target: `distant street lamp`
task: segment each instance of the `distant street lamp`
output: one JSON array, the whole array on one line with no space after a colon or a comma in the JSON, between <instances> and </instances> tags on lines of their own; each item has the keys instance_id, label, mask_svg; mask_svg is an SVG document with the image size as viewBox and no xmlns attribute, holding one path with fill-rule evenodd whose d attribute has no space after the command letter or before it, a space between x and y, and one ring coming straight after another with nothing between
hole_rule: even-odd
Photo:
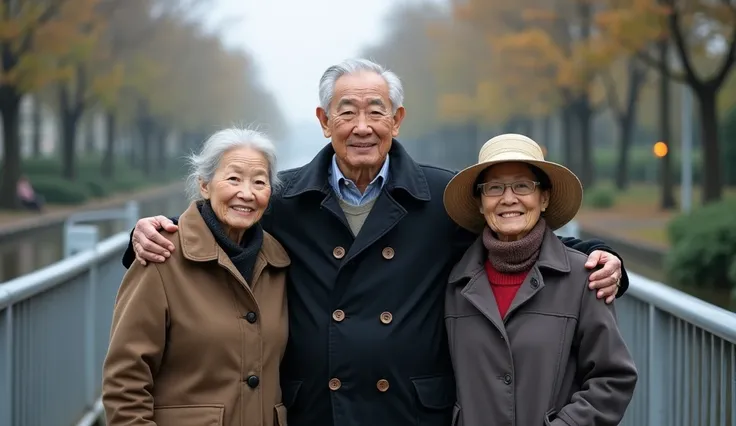
<instances>
[{"instance_id":1,"label":"distant street lamp","mask_svg":"<svg viewBox=\"0 0 736 426\"><path fill-rule=\"evenodd\" d=\"M662 158L666 156L668 153L668 147L666 143L661 141L660 142L656 142L653 147L653 151L654 155L658 158Z\"/></svg>"}]
</instances>

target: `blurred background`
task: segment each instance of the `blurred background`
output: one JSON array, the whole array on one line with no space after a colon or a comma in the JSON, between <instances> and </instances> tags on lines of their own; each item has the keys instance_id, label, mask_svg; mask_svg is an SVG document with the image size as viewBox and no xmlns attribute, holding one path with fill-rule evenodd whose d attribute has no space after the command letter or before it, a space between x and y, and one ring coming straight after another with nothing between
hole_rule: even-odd
<instances>
[{"instance_id":1,"label":"blurred background","mask_svg":"<svg viewBox=\"0 0 736 426\"><path fill-rule=\"evenodd\" d=\"M47 214L75 211L125 199L146 198L144 213L178 214L186 205L179 193L163 198L157 188L171 195L184 173L182 158L215 130L233 124L256 124L279 142L283 168L304 164L326 143L314 115L319 77L326 67L348 57L366 56L394 70L404 80L407 114L399 139L419 161L459 169L475 161L481 143L502 132L520 132L537 139L551 160L562 162L576 172L585 186L585 207L577 219L584 234L609 240L626 257L627 267L725 307L733 308L731 293L736 283L736 238L733 197L736 180L736 138L735 7L733 2L654 0L404 0L362 2L273 0L266 2L231 0L0 0L0 110L2 117L0 192L0 279L9 279L59 259L60 232L43 219ZM42 214L28 212L16 194L26 179L45 202ZM111 234L119 230L113 223L102 229Z\"/></svg>"},{"instance_id":2,"label":"blurred background","mask_svg":"<svg viewBox=\"0 0 736 426\"><path fill-rule=\"evenodd\" d=\"M549 159L565 164L579 176L585 187L584 207L564 234L603 239L623 257L632 287L617 303L620 325L637 361L641 381L624 425L736 424L736 93L736 3L732 0L241 0L0 0L0 425L91 425L99 416L99 366L105 354L112 305L122 274L120 259L135 219L158 214L177 215L188 206L183 193L184 156L198 148L208 135L228 125L255 124L279 143L281 169L305 165L326 143L315 116L319 78L326 68L348 57L368 57L396 72L404 83L407 114L398 139L418 161L457 170L475 162L481 144L502 132L524 133L540 143Z\"/></svg>"}]
</instances>

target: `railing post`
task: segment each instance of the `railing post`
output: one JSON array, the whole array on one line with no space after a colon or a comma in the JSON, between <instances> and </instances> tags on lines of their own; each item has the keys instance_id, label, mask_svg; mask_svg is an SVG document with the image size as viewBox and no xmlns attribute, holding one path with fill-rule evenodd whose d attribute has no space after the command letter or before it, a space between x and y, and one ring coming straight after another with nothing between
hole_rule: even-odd
<instances>
[{"instance_id":1,"label":"railing post","mask_svg":"<svg viewBox=\"0 0 736 426\"><path fill-rule=\"evenodd\" d=\"M0 358L6 361L0 365L0 425L9 425L13 424L13 351L13 305L11 304L1 313L5 316L4 326L0 328L0 351L5 351L4 355Z\"/></svg>"},{"instance_id":2,"label":"railing post","mask_svg":"<svg viewBox=\"0 0 736 426\"><path fill-rule=\"evenodd\" d=\"M670 394L671 376L669 372L673 371L670 367L671 355L668 344L666 318L653 304L648 305L648 337L647 342L648 348L647 365L638 367L640 376L646 375L648 384L648 399L647 410L648 418L647 426L665 426L671 424L671 420L666 418L666 400Z\"/></svg>"},{"instance_id":3,"label":"railing post","mask_svg":"<svg viewBox=\"0 0 736 426\"><path fill-rule=\"evenodd\" d=\"M139 207L139 203L135 200L130 200L126 205L126 224L128 229L132 229L136 224L140 216L139 213L140 208Z\"/></svg>"},{"instance_id":4,"label":"railing post","mask_svg":"<svg viewBox=\"0 0 736 426\"><path fill-rule=\"evenodd\" d=\"M87 289L87 293L85 296L85 353L84 357L85 361L85 385L87 392L87 401L89 409L93 408L97 399L96 390L96 369L99 368L96 361L95 330L96 324L96 288L98 280L98 262L96 261L90 265Z\"/></svg>"}]
</instances>

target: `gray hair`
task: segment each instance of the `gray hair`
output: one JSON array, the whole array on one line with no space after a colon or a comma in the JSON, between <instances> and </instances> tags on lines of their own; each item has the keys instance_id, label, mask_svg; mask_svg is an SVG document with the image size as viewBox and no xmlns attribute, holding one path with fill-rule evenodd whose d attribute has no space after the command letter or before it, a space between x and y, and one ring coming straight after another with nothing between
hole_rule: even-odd
<instances>
[{"instance_id":1,"label":"gray hair","mask_svg":"<svg viewBox=\"0 0 736 426\"><path fill-rule=\"evenodd\" d=\"M186 181L186 191L189 201L197 201L202 199L200 188L201 181L207 183L211 181L225 153L232 149L239 148L252 148L262 153L268 162L270 187L275 188L279 185L276 169L277 154L274 144L262 133L254 129L233 127L221 130L215 133L205 141L200 152L191 154L188 158L189 172Z\"/></svg>"},{"instance_id":2,"label":"gray hair","mask_svg":"<svg viewBox=\"0 0 736 426\"><path fill-rule=\"evenodd\" d=\"M320 80L319 87L319 93L320 105L325 111L329 111L329 106L334 95L334 89L337 81L340 77L361 72L370 72L375 73L382 77L387 83L389 90L389 97L392 105L393 113L395 113L399 107L403 107L404 91L400 78L393 72L378 64L367 59L358 58L360 59L348 59L336 65L330 66L323 74Z\"/></svg>"}]
</instances>

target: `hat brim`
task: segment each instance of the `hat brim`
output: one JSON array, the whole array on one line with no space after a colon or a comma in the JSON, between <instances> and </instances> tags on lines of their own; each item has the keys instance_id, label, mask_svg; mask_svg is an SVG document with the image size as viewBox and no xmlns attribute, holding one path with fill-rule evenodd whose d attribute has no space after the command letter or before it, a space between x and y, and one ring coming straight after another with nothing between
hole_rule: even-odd
<instances>
[{"instance_id":1,"label":"hat brim","mask_svg":"<svg viewBox=\"0 0 736 426\"><path fill-rule=\"evenodd\" d=\"M446 210L451 219L460 226L474 233L480 233L486 225L485 217L479 211L478 199L474 195L474 185L481 173L489 167L499 163L518 162L534 165L543 171L548 177L551 183L549 204L544 214L545 221L553 231L561 228L576 216L582 204L583 194L582 184L575 174L565 167L555 163L545 161L525 159L505 159L501 160L483 162L466 168L453 177L446 187L443 196L443 202Z\"/></svg>"}]
</instances>

